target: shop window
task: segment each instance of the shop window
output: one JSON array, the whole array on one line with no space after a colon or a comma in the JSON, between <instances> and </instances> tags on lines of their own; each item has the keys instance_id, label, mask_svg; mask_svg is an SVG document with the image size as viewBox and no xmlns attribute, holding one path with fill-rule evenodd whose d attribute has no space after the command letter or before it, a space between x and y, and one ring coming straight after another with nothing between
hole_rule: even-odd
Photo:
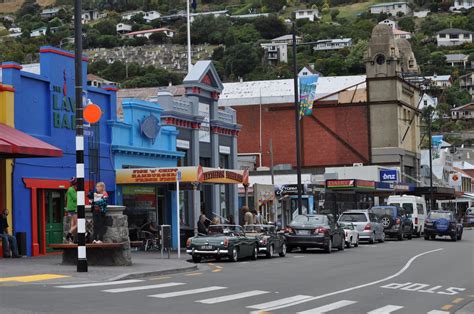
<instances>
[{"instance_id":1,"label":"shop window","mask_svg":"<svg viewBox=\"0 0 474 314\"><path fill-rule=\"evenodd\" d=\"M156 190L154 186L123 186L122 190L123 198L123 203L126 208L124 212L128 217L129 228L138 230L148 223L152 222L159 225L164 223L165 199L156 194ZM158 207L158 201L160 204L159 209Z\"/></svg>"}]
</instances>

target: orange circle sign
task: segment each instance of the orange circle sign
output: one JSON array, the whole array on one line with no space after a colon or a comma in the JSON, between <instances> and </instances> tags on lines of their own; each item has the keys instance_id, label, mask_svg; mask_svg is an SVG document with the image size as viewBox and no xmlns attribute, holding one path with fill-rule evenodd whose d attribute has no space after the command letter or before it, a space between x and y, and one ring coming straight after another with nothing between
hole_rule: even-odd
<instances>
[{"instance_id":1,"label":"orange circle sign","mask_svg":"<svg viewBox=\"0 0 474 314\"><path fill-rule=\"evenodd\" d=\"M95 104L90 103L84 107L83 114L84 120L89 123L96 123L100 120L102 113L102 112L99 106Z\"/></svg>"}]
</instances>

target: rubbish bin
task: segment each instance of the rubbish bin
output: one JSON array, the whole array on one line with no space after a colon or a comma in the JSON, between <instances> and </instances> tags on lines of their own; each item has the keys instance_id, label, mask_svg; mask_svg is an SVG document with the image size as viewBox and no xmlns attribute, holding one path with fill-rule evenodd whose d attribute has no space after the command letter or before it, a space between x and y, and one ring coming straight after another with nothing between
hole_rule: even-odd
<instances>
[{"instance_id":1,"label":"rubbish bin","mask_svg":"<svg viewBox=\"0 0 474 314\"><path fill-rule=\"evenodd\" d=\"M28 255L27 254L27 249L26 236L26 232L16 232L16 238L18 247L18 251L19 255L24 256Z\"/></svg>"}]
</instances>

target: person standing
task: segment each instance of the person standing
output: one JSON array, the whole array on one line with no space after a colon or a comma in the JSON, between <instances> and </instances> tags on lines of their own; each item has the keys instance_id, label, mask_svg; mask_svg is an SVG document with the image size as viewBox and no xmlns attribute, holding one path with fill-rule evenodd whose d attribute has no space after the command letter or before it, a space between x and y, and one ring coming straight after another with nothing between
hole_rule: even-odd
<instances>
[{"instance_id":1,"label":"person standing","mask_svg":"<svg viewBox=\"0 0 474 314\"><path fill-rule=\"evenodd\" d=\"M8 209L4 209L0 214L0 236L2 240L3 252L3 256L8 259L10 256L14 258L21 258L18 252L18 248L16 238L8 234L8 230L9 226L8 224L7 217L9 213ZM9 254L11 250L12 255Z\"/></svg>"},{"instance_id":2,"label":"person standing","mask_svg":"<svg viewBox=\"0 0 474 314\"><path fill-rule=\"evenodd\" d=\"M91 210L93 214L93 243L103 243L103 238L107 230L106 224L105 226L108 201L108 194L106 191L105 182L98 182L96 185L96 192L91 195L92 193L89 194L89 199L92 199L91 206Z\"/></svg>"},{"instance_id":3,"label":"person standing","mask_svg":"<svg viewBox=\"0 0 474 314\"><path fill-rule=\"evenodd\" d=\"M254 224L254 220L253 215L249 209L249 208L245 206L243 207L244 215L244 225L250 225Z\"/></svg>"},{"instance_id":4,"label":"person standing","mask_svg":"<svg viewBox=\"0 0 474 314\"><path fill-rule=\"evenodd\" d=\"M67 216L71 217L70 220L70 228L68 234L66 235L66 239L69 243L73 243L75 236L77 232L77 180L74 176L69 180L70 186L66 193L66 210Z\"/></svg>"}]
</instances>

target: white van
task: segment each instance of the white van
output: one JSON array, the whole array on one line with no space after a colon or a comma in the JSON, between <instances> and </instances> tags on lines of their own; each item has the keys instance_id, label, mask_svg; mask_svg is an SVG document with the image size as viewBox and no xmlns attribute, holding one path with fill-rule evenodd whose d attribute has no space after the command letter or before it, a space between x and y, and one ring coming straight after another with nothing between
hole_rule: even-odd
<instances>
[{"instance_id":1,"label":"white van","mask_svg":"<svg viewBox=\"0 0 474 314\"><path fill-rule=\"evenodd\" d=\"M424 226L424 222L427 215L427 208L425 199L419 196L407 195L399 196L395 195L393 196L389 196L387 203L389 205L394 205L402 207L406 212L407 214L411 216L413 222L414 234L419 237L423 232Z\"/></svg>"}]
</instances>

